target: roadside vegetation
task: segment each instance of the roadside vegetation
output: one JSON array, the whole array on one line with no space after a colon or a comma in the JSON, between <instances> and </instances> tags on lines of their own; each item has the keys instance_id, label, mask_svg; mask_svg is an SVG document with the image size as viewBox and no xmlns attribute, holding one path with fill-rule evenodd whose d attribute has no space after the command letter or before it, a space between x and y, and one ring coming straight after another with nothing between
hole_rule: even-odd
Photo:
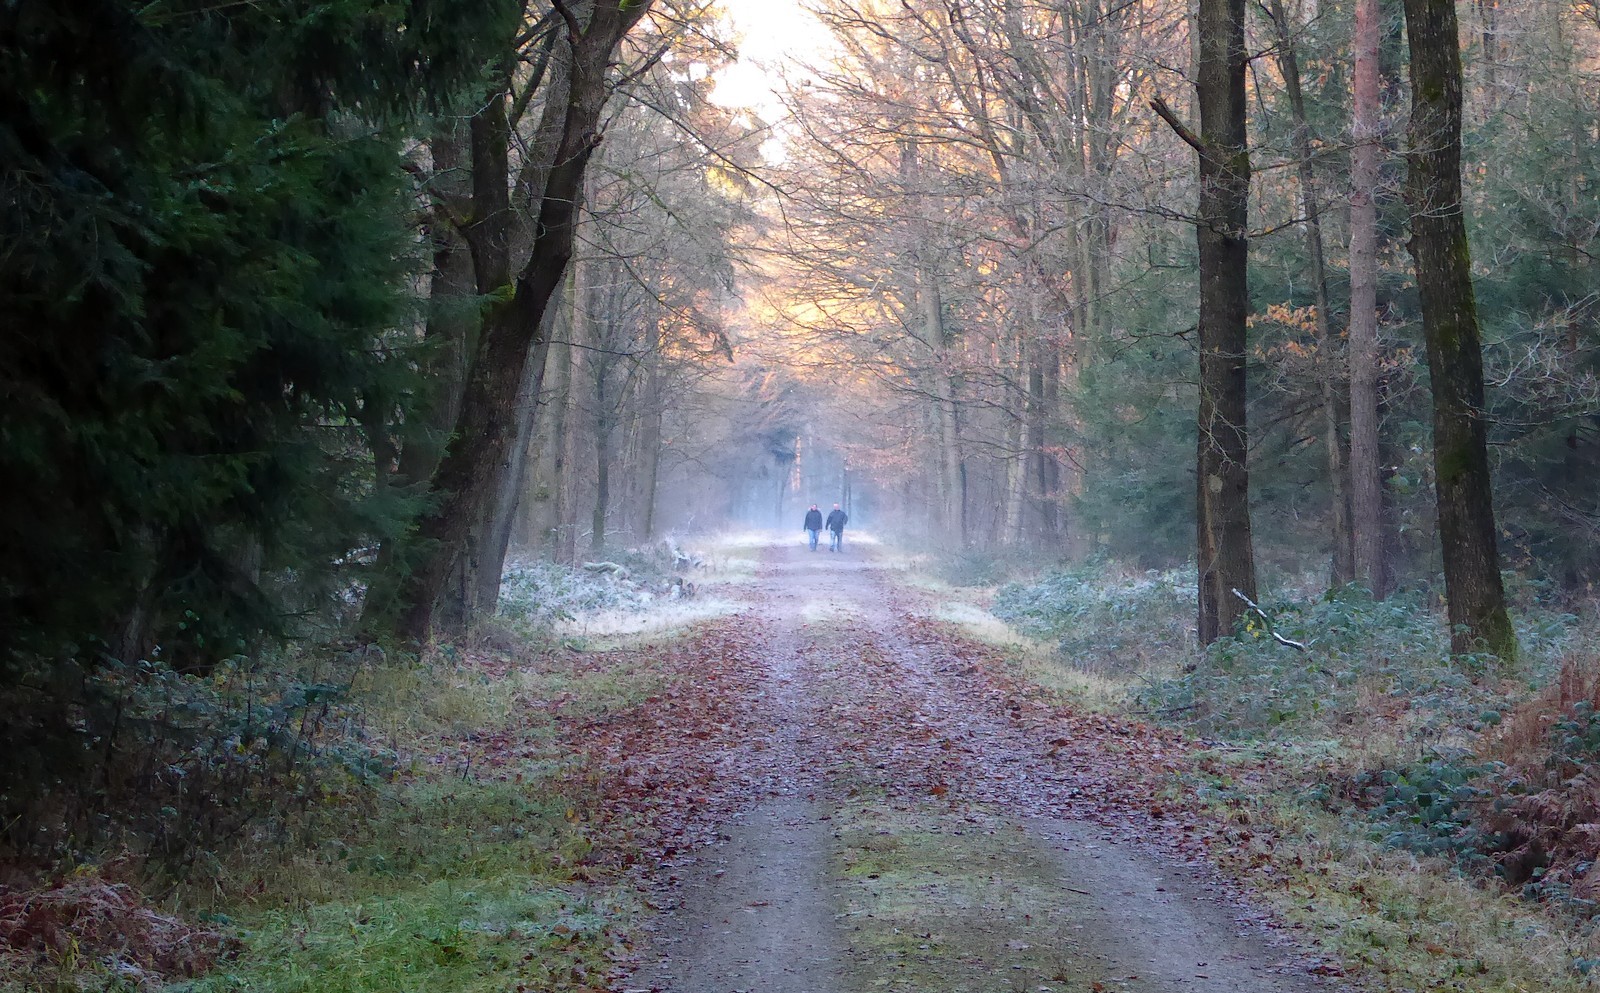
<instances>
[{"instance_id":1,"label":"roadside vegetation","mask_svg":"<svg viewBox=\"0 0 1600 993\"><path fill-rule=\"evenodd\" d=\"M1591 866L1600 828L1599 630L1573 604L1600 583L1600 62L1600 0L1454 7L1448 0L1285 2L586 0L5 1L0 6L0 724L0 986L284 990L600 986L629 815L658 808L584 766L570 734L613 735L598 715L639 718L682 677L632 653L639 639L707 638L730 608L694 582L665 534L775 525L795 541L806 505L836 505L851 518L839 566L877 525L950 552L949 577L993 588L1025 569L1075 567L945 612L1029 656L1040 684L1085 706L1182 727L1244 773L1191 781L1228 816L1347 827L1355 860L1425 859L1577 935L1600 905ZM1563 946L1548 956L1566 983L1600 959ZM818 594L797 608L802 621L851 616ZM1494 958L1438 945L1463 977ZM727 576L749 577L749 546L726 553Z\"/></svg>"},{"instance_id":2,"label":"roadside vegetation","mask_svg":"<svg viewBox=\"0 0 1600 993\"><path fill-rule=\"evenodd\" d=\"M1178 727L1200 741L1206 761L1173 782L1174 792L1196 793L1230 825L1213 846L1217 857L1268 896L1288 919L1320 932L1351 974L1383 979L1385 988L1459 990L1587 989L1600 961L1593 930L1600 913L1600 876L1591 877L1600 804L1600 662L1583 649L1597 637L1587 604L1531 584L1512 584L1521 654L1514 664L1490 655L1452 655L1437 596L1425 588L1404 589L1379 602L1355 586L1314 595L1288 582L1246 617L1235 635L1201 649L1193 642L1193 570L1132 572L1088 568L1046 573L987 587L946 586L940 613L974 635L1004 647L1028 679L1072 702ZM946 573L958 581L974 571L958 561Z\"/></svg>"},{"instance_id":3,"label":"roadside vegetation","mask_svg":"<svg viewBox=\"0 0 1600 993\"><path fill-rule=\"evenodd\" d=\"M639 909L638 890L621 882L640 845L632 820L607 806L615 792L574 736L589 720L627 712L683 680L642 645L726 610L726 602L694 595L713 570L677 573L652 550L626 555L628 577L543 563L516 566L507 574L501 618L475 638L414 655L371 645L283 654L271 662L235 659L202 677L168 673L158 683L100 681L92 689L121 708L128 742L92 772L100 793L68 792L33 799L33 858L46 882L8 887L0 901L0 991L179 990L195 992L581 990L599 987L629 951L618 924Z\"/></svg>"}]
</instances>

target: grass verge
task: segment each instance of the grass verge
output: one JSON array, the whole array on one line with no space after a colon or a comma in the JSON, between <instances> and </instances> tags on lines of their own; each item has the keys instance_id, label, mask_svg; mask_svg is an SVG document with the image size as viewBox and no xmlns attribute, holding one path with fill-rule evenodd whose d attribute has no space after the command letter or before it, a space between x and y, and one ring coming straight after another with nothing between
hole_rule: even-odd
<instances>
[{"instance_id":1,"label":"grass verge","mask_svg":"<svg viewBox=\"0 0 1600 993\"><path fill-rule=\"evenodd\" d=\"M374 672L363 690L374 722L409 753L396 780L361 794L326 799L285 834L229 861L221 880L225 896L210 900L206 917L236 927L244 940L240 955L204 977L175 987L185 993L373 993L392 991L593 990L606 988L608 971L629 952L620 928L639 909L633 891L600 864L624 864L628 859L595 857L627 843L625 825L602 825L596 775L569 755L552 712L577 720L632 708L662 687L664 678L641 653L607 659L559 652L507 668L478 659Z\"/></svg>"},{"instance_id":2,"label":"grass verge","mask_svg":"<svg viewBox=\"0 0 1600 993\"><path fill-rule=\"evenodd\" d=\"M1305 768L1280 764L1276 775L1251 783L1229 771L1245 767L1257 771L1267 755L1230 752L1217 756L1201 779L1186 784L1224 825L1212 850L1223 866L1247 881L1287 920L1303 926L1340 959L1350 975L1379 989L1473 993L1577 993L1595 988L1586 976L1600 952L1594 932L1568 915L1478 884L1441 859L1423 856L1382 843L1365 820L1307 799Z\"/></svg>"},{"instance_id":3,"label":"grass verge","mask_svg":"<svg viewBox=\"0 0 1600 993\"><path fill-rule=\"evenodd\" d=\"M842 880L841 923L850 948L849 988L959 993L1002 990L1031 991L1080 990L1109 977L1083 970L1092 950L1083 947L1084 934L1064 902L1053 856L1033 835L991 811L965 807L959 812L873 802L864 796L834 813L839 838L834 875Z\"/></svg>"},{"instance_id":4,"label":"grass verge","mask_svg":"<svg viewBox=\"0 0 1600 993\"><path fill-rule=\"evenodd\" d=\"M1013 631L1055 648L1018 648L987 622L954 617L972 637L1000 647L1010 670L1078 706L1119 709L1167 721L1208 739L1215 750L1200 755L1206 772L1172 785L1172 793L1198 798L1221 827L1212 846L1219 862L1250 885L1288 921L1307 927L1353 976L1380 990L1486 992L1591 990L1600 978L1600 948L1592 905L1600 882L1571 841L1593 807L1591 782L1600 781L1600 721L1592 717L1600 692L1600 665L1572 653L1594 633L1556 603L1524 602L1519 627L1525 659L1513 669L1486 657L1450 658L1431 601L1416 592L1376 603L1354 591L1266 606L1276 630L1311 647L1303 653L1273 643L1259 618L1245 634L1200 653L1184 640L1189 598L1171 576L1100 577L1079 572L1000 589L993 610Z\"/></svg>"}]
</instances>

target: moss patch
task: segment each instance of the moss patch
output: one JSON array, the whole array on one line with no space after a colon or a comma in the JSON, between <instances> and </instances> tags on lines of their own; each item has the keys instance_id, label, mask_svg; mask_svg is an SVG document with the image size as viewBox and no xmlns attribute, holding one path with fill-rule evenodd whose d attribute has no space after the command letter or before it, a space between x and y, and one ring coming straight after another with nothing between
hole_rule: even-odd
<instances>
[{"instance_id":1,"label":"moss patch","mask_svg":"<svg viewBox=\"0 0 1600 993\"><path fill-rule=\"evenodd\" d=\"M841 924L850 951L849 988L921 991L1081 990L1111 978L1100 973L1092 950L1086 947L1081 918L1059 886L1059 870L1050 852L1022 827L988 811L920 805L891 807L857 802L840 810L835 873L840 880Z\"/></svg>"},{"instance_id":2,"label":"moss patch","mask_svg":"<svg viewBox=\"0 0 1600 993\"><path fill-rule=\"evenodd\" d=\"M557 651L554 655L479 668L440 665L376 672L364 689L373 728L406 749L397 780L315 805L258 851L243 851L225 867L231 896L211 901L209 917L243 937L241 956L202 979L177 987L187 993L364 993L443 991L587 990L607 987L609 970L628 953L617 929L640 912L635 893L595 859L596 852L626 844L626 823L609 824L618 835L600 835L602 798L595 772L576 761L558 735L557 719L582 721L628 711L673 681L645 652L607 657Z\"/></svg>"}]
</instances>

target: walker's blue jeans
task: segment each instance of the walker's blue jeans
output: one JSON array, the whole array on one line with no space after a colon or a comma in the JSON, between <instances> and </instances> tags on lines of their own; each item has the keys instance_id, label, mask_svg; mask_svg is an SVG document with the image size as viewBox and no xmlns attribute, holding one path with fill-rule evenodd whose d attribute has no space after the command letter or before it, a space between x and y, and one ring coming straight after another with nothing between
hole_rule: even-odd
<instances>
[{"instance_id":1,"label":"walker's blue jeans","mask_svg":"<svg viewBox=\"0 0 1600 993\"><path fill-rule=\"evenodd\" d=\"M830 530L830 551L838 552L842 550L842 532Z\"/></svg>"},{"instance_id":2,"label":"walker's blue jeans","mask_svg":"<svg viewBox=\"0 0 1600 993\"><path fill-rule=\"evenodd\" d=\"M819 533L819 529L805 529L809 537L809 544L810 550L815 551L818 545Z\"/></svg>"}]
</instances>

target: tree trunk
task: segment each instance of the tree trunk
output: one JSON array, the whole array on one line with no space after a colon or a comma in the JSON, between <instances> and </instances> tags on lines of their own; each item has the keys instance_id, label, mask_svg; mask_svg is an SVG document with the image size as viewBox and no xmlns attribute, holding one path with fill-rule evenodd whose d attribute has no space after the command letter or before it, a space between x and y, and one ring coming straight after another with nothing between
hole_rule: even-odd
<instances>
[{"instance_id":1,"label":"tree trunk","mask_svg":"<svg viewBox=\"0 0 1600 993\"><path fill-rule=\"evenodd\" d=\"M1203 645L1231 633L1244 607L1233 591L1256 598L1248 484L1246 404L1246 321L1249 310L1247 275L1250 166L1246 130L1244 0L1200 0L1198 10L1199 62L1195 94L1200 114L1198 255L1199 259L1199 396L1197 452L1197 496L1198 638Z\"/></svg>"},{"instance_id":2,"label":"tree trunk","mask_svg":"<svg viewBox=\"0 0 1600 993\"><path fill-rule=\"evenodd\" d=\"M655 504L658 486L662 436L663 400L659 322L652 322L647 332L642 406L639 448L643 465L640 471L640 541L649 542L655 538L656 526Z\"/></svg>"},{"instance_id":3,"label":"tree trunk","mask_svg":"<svg viewBox=\"0 0 1600 993\"><path fill-rule=\"evenodd\" d=\"M516 441L512 447L512 460L503 477L480 541L474 578L473 614L491 616L497 612L500 587L517 512L527 483L528 465L533 444L539 396L542 389L550 343L550 328L546 328L541 334L526 376L526 385L518 404ZM546 314L546 321L550 322L558 311L560 291Z\"/></svg>"},{"instance_id":4,"label":"tree trunk","mask_svg":"<svg viewBox=\"0 0 1600 993\"><path fill-rule=\"evenodd\" d=\"M570 344L553 343L549 378L552 382L545 401L549 406L546 438L548 470L541 480L544 506L536 519L538 525L530 531L530 537L548 558L558 558L560 534L565 525L565 501L567 445L567 419L572 361Z\"/></svg>"},{"instance_id":5,"label":"tree trunk","mask_svg":"<svg viewBox=\"0 0 1600 993\"><path fill-rule=\"evenodd\" d=\"M1350 455L1354 580L1365 585L1377 599L1386 596L1381 475L1379 445L1377 307L1376 292L1377 214L1375 200L1381 139L1379 75L1380 0L1355 0L1354 61L1350 228L1350 271L1351 293L1349 335L1350 402Z\"/></svg>"},{"instance_id":6,"label":"tree trunk","mask_svg":"<svg viewBox=\"0 0 1600 993\"><path fill-rule=\"evenodd\" d=\"M1041 343L1042 420L1041 449L1041 491L1046 520L1047 547L1053 552L1063 548L1071 526L1066 510L1066 500L1076 476L1065 460L1056 454L1057 448L1051 444L1052 428L1063 415L1063 371L1071 360L1072 349L1064 334L1059 338L1052 336Z\"/></svg>"},{"instance_id":7,"label":"tree trunk","mask_svg":"<svg viewBox=\"0 0 1600 993\"><path fill-rule=\"evenodd\" d=\"M1058 528L1057 487L1059 480L1059 469L1047 447L1046 430L1052 399L1047 392L1046 366L1055 359L1054 349L1041 341L1033 346L1034 355L1028 369L1028 397L1026 411L1027 447L1033 485L1029 488L1035 506L1036 524L1040 537L1052 548Z\"/></svg>"},{"instance_id":8,"label":"tree trunk","mask_svg":"<svg viewBox=\"0 0 1600 993\"><path fill-rule=\"evenodd\" d=\"M1330 329L1326 269L1310 129L1302 91L1297 54L1289 20L1281 0L1269 0L1269 13L1277 31L1278 59L1293 117L1299 182L1307 249L1312 269L1318 359L1317 363L1327 467L1330 481L1331 527L1333 546L1331 578L1334 587L1350 582L1354 575L1353 551L1340 425L1339 366L1333 353L1335 341Z\"/></svg>"},{"instance_id":9,"label":"tree trunk","mask_svg":"<svg viewBox=\"0 0 1600 993\"><path fill-rule=\"evenodd\" d=\"M1007 429L1006 494L1000 539L1001 545L1020 546L1023 540L1022 529L1029 457L1027 430L1027 396L1025 392L1021 398L1023 409L1012 413ZM1016 344L1015 376L1018 384L1026 382L1026 343L1019 338Z\"/></svg>"},{"instance_id":10,"label":"tree trunk","mask_svg":"<svg viewBox=\"0 0 1600 993\"><path fill-rule=\"evenodd\" d=\"M550 489L549 529L545 537L549 557L555 561L571 564L577 558L572 509L574 504L572 470L576 454L573 410L577 380L575 343L581 339L584 316L581 302L585 300L585 269L589 263L581 258L574 261L570 274L569 341L555 343L553 352L559 365L556 380L559 392L553 396L554 415L551 427L552 462L549 485Z\"/></svg>"},{"instance_id":11,"label":"tree trunk","mask_svg":"<svg viewBox=\"0 0 1600 993\"><path fill-rule=\"evenodd\" d=\"M610 497L610 445L613 419L607 411L602 410L597 416L595 433L596 487L592 517L591 552L597 554L604 548L606 540L606 526ZM603 388L597 391L600 402L605 401Z\"/></svg>"},{"instance_id":12,"label":"tree trunk","mask_svg":"<svg viewBox=\"0 0 1600 993\"><path fill-rule=\"evenodd\" d=\"M525 371L544 328L544 315L562 279L573 248L573 232L584 170L599 138L597 130L606 98L609 63L620 40L651 6L651 0L598 0L582 30L574 21L570 29L565 99L549 99L538 134L551 137L551 155L535 148L534 159L550 166L542 175L530 257L516 278L493 281L494 267L478 257L480 244L491 251L505 244L510 222L507 160L510 141L504 86L497 89L474 120L474 203L478 212L468 232L484 293L502 301L491 308L479 339L455 431L431 483L437 505L420 520L417 532L424 555L400 587L398 633L412 641L425 642L432 633L436 606L450 574L472 549L475 529L482 526L516 436L515 410ZM482 157L492 157L496 167L480 174L478 166ZM489 185L498 176L498 191Z\"/></svg>"},{"instance_id":13,"label":"tree trunk","mask_svg":"<svg viewBox=\"0 0 1600 993\"><path fill-rule=\"evenodd\" d=\"M591 508L591 532L590 555L596 557L605 544L610 501L611 445L618 401L612 397L609 386L616 358L601 346L610 338L607 327L615 318L611 300L603 302L592 286L585 324L591 336L583 342L590 346L583 359L589 392L589 408L592 413L593 437L592 455L596 472L594 499Z\"/></svg>"},{"instance_id":14,"label":"tree trunk","mask_svg":"<svg viewBox=\"0 0 1600 993\"><path fill-rule=\"evenodd\" d=\"M1453 0L1404 0L1413 93L1406 189L1413 233L1407 245L1415 261L1433 397L1434 465L1437 509L1453 652L1488 650L1508 660L1516 657L1517 643L1504 604L1487 448L1481 347L1463 205L1461 175L1462 79L1457 18Z\"/></svg>"},{"instance_id":15,"label":"tree trunk","mask_svg":"<svg viewBox=\"0 0 1600 993\"><path fill-rule=\"evenodd\" d=\"M470 205L469 184L462 179L471 172L464 123L455 122L429 143L432 170L427 184L433 200L427 231L434 259L428 282L428 307L423 332L422 367L425 393L400 429L401 444L394 475L378 484L412 488L431 478L455 421L466 381L467 357L475 336L475 288L471 255L453 220ZM361 629L372 632L387 624L400 576L395 564L403 551L403 539L394 536L382 543L363 609Z\"/></svg>"},{"instance_id":16,"label":"tree trunk","mask_svg":"<svg viewBox=\"0 0 1600 993\"><path fill-rule=\"evenodd\" d=\"M402 484L416 484L428 479L434 471L458 412L468 368L468 356L474 339L475 309L472 299L475 292L471 254L450 217L463 211L470 201L465 178L472 170L465 126L457 123L429 143L432 166L428 187L435 197L429 235L433 246L433 265L429 282L428 313L424 331L428 397L407 426L397 474Z\"/></svg>"},{"instance_id":17,"label":"tree trunk","mask_svg":"<svg viewBox=\"0 0 1600 993\"><path fill-rule=\"evenodd\" d=\"M922 312L924 338L932 352L934 367L931 373L936 401L941 467L942 523L947 536L954 536L962 548L968 541L964 468L959 421L959 398L950 365L949 348L944 320L942 296L935 277L925 271L921 273L918 297Z\"/></svg>"}]
</instances>

